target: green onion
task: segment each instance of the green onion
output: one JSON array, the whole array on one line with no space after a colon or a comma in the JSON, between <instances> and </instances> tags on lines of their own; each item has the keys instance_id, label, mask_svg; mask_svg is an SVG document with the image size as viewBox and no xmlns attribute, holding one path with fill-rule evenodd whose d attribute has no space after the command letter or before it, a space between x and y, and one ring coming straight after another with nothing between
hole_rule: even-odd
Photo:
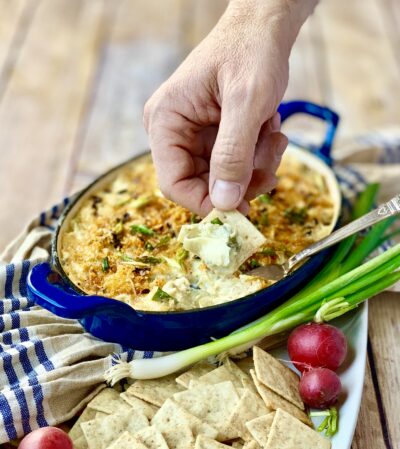
<instances>
[{"instance_id":1,"label":"green onion","mask_svg":"<svg viewBox=\"0 0 400 449\"><path fill-rule=\"evenodd\" d=\"M250 268L253 269L260 267L260 263L255 259L251 259L249 262Z\"/></svg>"},{"instance_id":2,"label":"green onion","mask_svg":"<svg viewBox=\"0 0 400 449\"><path fill-rule=\"evenodd\" d=\"M157 248L167 245L170 242L171 238L170 236L164 236L159 240L155 246Z\"/></svg>"},{"instance_id":3,"label":"green onion","mask_svg":"<svg viewBox=\"0 0 400 449\"><path fill-rule=\"evenodd\" d=\"M159 258L150 256L142 256L140 257L139 257L135 260L146 264L155 265L161 263L163 259Z\"/></svg>"},{"instance_id":4,"label":"green onion","mask_svg":"<svg viewBox=\"0 0 400 449\"><path fill-rule=\"evenodd\" d=\"M130 227L132 235L133 234L136 233L139 233L145 235L150 236L154 235L154 231L145 225L143 224L135 224Z\"/></svg>"},{"instance_id":5,"label":"green onion","mask_svg":"<svg viewBox=\"0 0 400 449\"><path fill-rule=\"evenodd\" d=\"M152 251L156 248L155 247L151 242L147 241L146 241L144 246L147 251Z\"/></svg>"},{"instance_id":6,"label":"green onion","mask_svg":"<svg viewBox=\"0 0 400 449\"><path fill-rule=\"evenodd\" d=\"M349 238L338 246L331 259L336 264L329 263L303 290L271 312L227 336L199 346L158 358L135 360L129 363L122 362L106 371L105 379L113 385L125 376L140 379L157 378L177 371L206 358L223 354L233 350L244 351L266 337L286 332L299 325L313 320L328 321L352 310L364 301L389 287L400 280L400 244L358 266L354 267L349 271L343 273L343 267L353 265L357 258L351 259L355 238ZM358 200L353 215L363 215L371 207L377 188L373 185L368 187ZM385 226L379 227L381 234L373 227L364 239L367 239L367 243L357 243L356 248L361 246L366 257L373 246L369 240L382 238ZM324 426L328 432L334 432L337 427L337 418L331 409ZM346 263L350 259L352 264Z\"/></svg>"},{"instance_id":7,"label":"green onion","mask_svg":"<svg viewBox=\"0 0 400 449\"><path fill-rule=\"evenodd\" d=\"M268 212L264 212L260 215L260 219L259 220L261 224L265 226L269 225L269 219Z\"/></svg>"},{"instance_id":8,"label":"green onion","mask_svg":"<svg viewBox=\"0 0 400 449\"><path fill-rule=\"evenodd\" d=\"M223 222L217 217L213 219L213 221L212 219L210 223L216 225L223 225Z\"/></svg>"},{"instance_id":9,"label":"green onion","mask_svg":"<svg viewBox=\"0 0 400 449\"><path fill-rule=\"evenodd\" d=\"M259 252L263 255L272 257L276 256L276 251L274 249L270 248L267 248L262 250Z\"/></svg>"},{"instance_id":10,"label":"green onion","mask_svg":"<svg viewBox=\"0 0 400 449\"><path fill-rule=\"evenodd\" d=\"M133 208L140 209L146 206L152 201L153 197L153 196L144 195L139 197L138 198L131 201L131 205Z\"/></svg>"},{"instance_id":11,"label":"green onion","mask_svg":"<svg viewBox=\"0 0 400 449\"><path fill-rule=\"evenodd\" d=\"M123 229L123 225L122 221L118 220L115 226L114 225L114 230L112 231L116 234L118 234L122 233Z\"/></svg>"},{"instance_id":12,"label":"green onion","mask_svg":"<svg viewBox=\"0 0 400 449\"><path fill-rule=\"evenodd\" d=\"M295 224L304 225L307 218L307 212L306 208L302 207L304 208L289 208L285 210L284 214L285 218L287 218L291 224Z\"/></svg>"},{"instance_id":13,"label":"green onion","mask_svg":"<svg viewBox=\"0 0 400 449\"><path fill-rule=\"evenodd\" d=\"M258 196L257 199L263 203L264 203L268 204L272 202L272 198L269 194L265 193Z\"/></svg>"},{"instance_id":14,"label":"green onion","mask_svg":"<svg viewBox=\"0 0 400 449\"><path fill-rule=\"evenodd\" d=\"M157 288L156 292L155 293L151 299L154 301L159 302L167 302L172 299L174 299L174 298L160 288Z\"/></svg>"},{"instance_id":15,"label":"green onion","mask_svg":"<svg viewBox=\"0 0 400 449\"><path fill-rule=\"evenodd\" d=\"M180 248L179 248L177 252L176 259L179 264L182 268L185 268L185 261L188 257L189 256L189 252L185 249L182 247Z\"/></svg>"},{"instance_id":16,"label":"green onion","mask_svg":"<svg viewBox=\"0 0 400 449\"><path fill-rule=\"evenodd\" d=\"M191 214L190 219L190 223L192 224L196 224L200 222L201 220L201 219L198 215L194 214Z\"/></svg>"},{"instance_id":17,"label":"green onion","mask_svg":"<svg viewBox=\"0 0 400 449\"><path fill-rule=\"evenodd\" d=\"M325 418L320 425L317 430L319 432L325 431L325 435L328 437L331 437L337 433L338 429L338 413L336 407L331 407L327 410L318 412L311 412L310 415L312 417L316 417L325 416Z\"/></svg>"},{"instance_id":18,"label":"green onion","mask_svg":"<svg viewBox=\"0 0 400 449\"><path fill-rule=\"evenodd\" d=\"M230 236L228 240L228 247L229 247L237 251L239 250L240 246L237 240L237 237L235 236Z\"/></svg>"},{"instance_id":19,"label":"green onion","mask_svg":"<svg viewBox=\"0 0 400 449\"><path fill-rule=\"evenodd\" d=\"M103 272L107 272L109 269L109 262L108 257L104 257L102 260L102 270Z\"/></svg>"}]
</instances>

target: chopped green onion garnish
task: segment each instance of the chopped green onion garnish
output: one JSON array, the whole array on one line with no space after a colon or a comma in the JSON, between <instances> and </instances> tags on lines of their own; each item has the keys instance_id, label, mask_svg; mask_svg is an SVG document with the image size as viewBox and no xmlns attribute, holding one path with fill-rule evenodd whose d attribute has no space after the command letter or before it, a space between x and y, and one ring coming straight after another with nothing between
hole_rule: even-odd
<instances>
[{"instance_id":1,"label":"chopped green onion garnish","mask_svg":"<svg viewBox=\"0 0 400 449\"><path fill-rule=\"evenodd\" d=\"M307 211L305 207L301 208L296 208L292 207L294 208L289 208L285 210L284 215L290 222L290 223L295 224L303 225L305 222L307 218Z\"/></svg>"},{"instance_id":2,"label":"chopped green onion garnish","mask_svg":"<svg viewBox=\"0 0 400 449\"><path fill-rule=\"evenodd\" d=\"M255 259L251 259L249 262L250 267L253 269L260 267L260 263Z\"/></svg>"},{"instance_id":3,"label":"chopped green onion garnish","mask_svg":"<svg viewBox=\"0 0 400 449\"><path fill-rule=\"evenodd\" d=\"M229 238L228 242L228 246L233 249L238 250L240 245L239 244L236 236L233 236Z\"/></svg>"},{"instance_id":4,"label":"chopped green onion garnish","mask_svg":"<svg viewBox=\"0 0 400 449\"><path fill-rule=\"evenodd\" d=\"M269 223L269 217L267 212L263 212L260 217L260 223L265 226L267 226Z\"/></svg>"},{"instance_id":5,"label":"chopped green onion garnish","mask_svg":"<svg viewBox=\"0 0 400 449\"><path fill-rule=\"evenodd\" d=\"M264 249L260 251L261 253L262 254L266 256L270 256L271 257L276 256L276 251L274 249L270 248L265 248L267 249Z\"/></svg>"},{"instance_id":6,"label":"chopped green onion garnish","mask_svg":"<svg viewBox=\"0 0 400 449\"><path fill-rule=\"evenodd\" d=\"M195 224L199 223L201 220L201 219L198 215L194 214L193 213L190 217L190 223Z\"/></svg>"},{"instance_id":7,"label":"chopped green onion garnish","mask_svg":"<svg viewBox=\"0 0 400 449\"><path fill-rule=\"evenodd\" d=\"M217 217L215 218L212 220L211 219L211 224L219 225L223 225L223 222Z\"/></svg>"},{"instance_id":8,"label":"chopped green onion garnish","mask_svg":"<svg viewBox=\"0 0 400 449\"><path fill-rule=\"evenodd\" d=\"M155 293L152 298L153 301L162 302L166 302L174 298L160 288L157 288L156 292Z\"/></svg>"},{"instance_id":9,"label":"chopped green onion garnish","mask_svg":"<svg viewBox=\"0 0 400 449\"><path fill-rule=\"evenodd\" d=\"M154 235L154 231L145 225L139 224L135 224L130 227L132 235L133 234L136 233L141 233L141 234L150 236Z\"/></svg>"},{"instance_id":10,"label":"chopped green onion garnish","mask_svg":"<svg viewBox=\"0 0 400 449\"><path fill-rule=\"evenodd\" d=\"M132 200L131 205L133 207L137 209L140 209L146 206L152 201L153 197L152 196L144 195L146 196L141 196L136 199Z\"/></svg>"},{"instance_id":11,"label":"chopped green onion garnish","mask_svg":"<svg viewBox=\"0 0 400 449\"><path fill-rule=\"evenodd\" d=\"M147 240L144 246L147 251L153 251L155 247L154 247L152 243L148 241Z\"/></svg>"},{"instance_id":12,"label":"chopped green onion garnish","mask_svg":"<svg viewBox=\"0 0 400 449\"><path fill-rule=\"evenodd\" d=\"M123 225L122 221L118 220L115 226L114 227L113 233L114 232L116 234L120 234L123 230Z\"/></svg>"},{"instance_id":13,"label":"chopped green onion garnish","mask_svg":"<svg viewBox=\"0 0 400 449\"><path fill-rule=\"evenodd\" d=\"M271 203L272 199L270 195L267 193L266 193L258 196L257 199L262 202L267 204Z\"/></svg>"},{"instance_id":14,"label":"chopped green onion garnish","mask_svg":"<svg viewBox=\"0 0 400 449\"><path fill-rule=\"evenodd\" d=\"M182 247L178 249L176 257L177 262L179 263L182 268L185 268L184 261L188 258L189 254L189 252L185 249Z\"/></svg>"},{"instance_id":15,"label":"chopped green onion garnish","mask_svg":"<svg viewBox=\"0 0 400 449\"><path fill-rule=\"evenodd\" d=\"M102 270L103 272L107 272L109 269L109 262L108 257L104 257L102 260Z\"/></svg>"},{"instance_id":16,"label":"chopped green onion garnish","mask_svg":"<svg viewBox=\"0 0 400 449\"><path fill-rule=\"evenodd\" d=\"M162 262L162 259L160 258L149 256L142 256L135 259L138 261L147 264L154 265L158 264Z\"/></svg>"},{"instance_id":17,"label":"chopped green onion garnish","mask_svg":"<svg viewBox=\"0 0 400 449\"><path fill-rule=\"evenodd\" d=\"M164 246L170 242L171 238L170 236L165 236L161 238L155 246L157 248Z\"/></svg>"}]
</instances>

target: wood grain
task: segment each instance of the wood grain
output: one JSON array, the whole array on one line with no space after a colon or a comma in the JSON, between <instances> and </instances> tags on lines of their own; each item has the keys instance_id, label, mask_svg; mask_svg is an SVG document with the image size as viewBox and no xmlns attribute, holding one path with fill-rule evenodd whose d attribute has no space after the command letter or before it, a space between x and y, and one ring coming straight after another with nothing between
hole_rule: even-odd
<instances>
[{"instance_id":1,"label":"wood grain","mask_svg":"<svg viewBox=\"0 0 400 449\"><path fill-rule=\"evenodd\" d=\"M99 53L99 28L103 12L103 1L57 0L43 0L36 13L27 39L21 50L10 81L0 104L0 165L4 170L0 182L1 193L0 200L0 228L2 232L0 236L1 247L20 230L29 217L60 199L68 162L75 137L75 133L80 117L88 84L91 80Z\"/></svg>"},{"instance_id":2,"label":"wood grain","mask_svg":"<svg viewBox=\"0 0 400 449\"><path fill-rule=\"evenodd\" d=\"M400 392L400 347L399 343L400 329L400 302L398 293L383 293L369 302L371 306L370 311L371 317L369 325L369 330L372 352L373 352L385 419L387 423L389 437L392 449L400 447L400 429L398 416L400 401L399 390Z\"/></svg>"}]
</instances>

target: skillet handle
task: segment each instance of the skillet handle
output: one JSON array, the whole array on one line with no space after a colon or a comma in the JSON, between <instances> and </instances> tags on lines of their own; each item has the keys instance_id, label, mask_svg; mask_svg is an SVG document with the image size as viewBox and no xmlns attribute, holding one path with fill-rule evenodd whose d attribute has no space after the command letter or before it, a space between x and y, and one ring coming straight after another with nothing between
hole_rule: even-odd
<instances>
[{"instance_id":1,"label":"skillet handle","mask_svg":"<svg viewBox=\"0 0 400 449\"><path fill-rule=\"evenodd\" d=\"M48 263L42 263L37 265L32 269L27 278L28 292L28 296L37 304L58 316L65 318L78 319L82 319L86 317L106 313L111 309L113 315L120 314L127 314L131 315L134 309L122 302L99 296L93 296L79 295L63 282L59 274L53 271Z\"/></svg>"},{"instance_id":2,"label":"skillet handle","mask_svg":"<svg viewBox=\"0 0 400 449\"><path fill-rule=\"evenodd\" d=\"M311 146L305 147L324 160L328 165L332 165L331 150L335 134L336 133L339 120L339 116L331 109L306 101L291 101L289 102L283 103L279 106L278 111L280 113L282 122L294 114L303 113L322 119L327 123L327 126L324 139L322 143L319 147Z\"/></svg>"}]
</instances>

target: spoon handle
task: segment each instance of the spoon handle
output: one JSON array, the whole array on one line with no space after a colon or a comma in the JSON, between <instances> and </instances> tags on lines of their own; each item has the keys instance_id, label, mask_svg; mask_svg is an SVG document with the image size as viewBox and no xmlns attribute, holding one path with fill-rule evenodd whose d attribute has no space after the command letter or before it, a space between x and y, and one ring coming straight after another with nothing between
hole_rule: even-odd
<instances>
[{"instance_id":1,"label":"spoon handle","mask_svg":"<svg viewBox=\"0 0 400 449\"><path fill-rule=\"evenodd\" d=\"M289 258L285 265L285 271L288 273L299 263L305 259L323 250L362 230L379 222L392 215L400 214L400 195L397 196L368 213L335 231L330 235L315 243Z\"/></svg>"}]
</instances>

